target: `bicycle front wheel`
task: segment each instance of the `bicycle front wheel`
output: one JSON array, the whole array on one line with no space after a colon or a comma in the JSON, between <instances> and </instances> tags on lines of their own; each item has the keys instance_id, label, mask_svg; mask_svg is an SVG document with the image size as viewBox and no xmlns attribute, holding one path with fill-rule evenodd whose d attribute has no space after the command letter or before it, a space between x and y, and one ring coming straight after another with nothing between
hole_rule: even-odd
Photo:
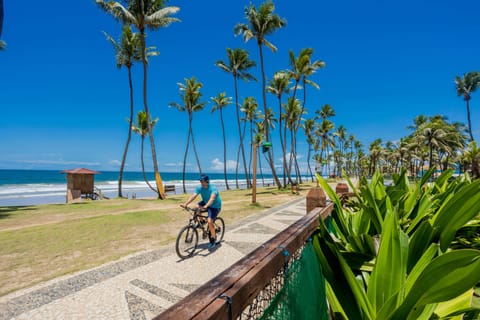
<instances>
[{"instance_id":1,"label":"bicycle front wheel","mask_svg":"<svg viewBox=\"0 0 480 320\"><path fill-rule=\"evenodd\" d=\"M195 251L198 244L198 231L192 226L184 226L180 231L177 237L176 242L176 252L178 256L182 259L184 259L192 256Z\"/></svg>"},{"instance_id":2,"label":"bicycle front wheel","mask_svg":"<svg viewBox=\"0 0 480 320\"><path fill-rule=\"evenodd\" d=\"M220 243L222 240L224 236L225 230L225 225L224 221L221 217L217 217L214 223L215 227L215 231L217 239L217 243Z\"/></svg>"}]
</instances>

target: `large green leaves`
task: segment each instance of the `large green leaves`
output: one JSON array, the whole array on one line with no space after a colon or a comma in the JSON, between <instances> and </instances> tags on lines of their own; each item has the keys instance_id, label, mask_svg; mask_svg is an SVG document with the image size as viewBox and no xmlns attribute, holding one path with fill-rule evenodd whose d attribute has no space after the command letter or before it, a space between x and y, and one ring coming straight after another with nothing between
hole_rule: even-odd
<instances>
[{"instance_id":1,"label":"large green leaves","mask_svg":"<svg viewBox=\"0 0 480 320\"><path fill-rule=\"evenodd\" d=\"M480 281L480 250L462 249L448 252L432 260L430 264L423 270L416 280L401 306L393 315L390 319L407 319L409 314L419 309L423 309L426 305L449 300L455 298L474 286L476 282Z\"/></svg>"},{"instance_id":2,"label":"large green leaves","mask_svg":"<svg viewBox=\"0 0 480 320\"><path fill-rule=\"evenodd\" d=\"M335 204L335 226L339 237L332 238L323 225L317 239L317 254L329 276L327 278L330 284L329 299L335 302L336 310L350 319L410 319L415 320L464 315L466 319L474 319L480 312L473 303L465 302L465 296L480 279L480 251L469 248L462 242L467 249L456 250L451 241L480 213L480 181L472 182L463 178L452 180L449 172L442 175L434 182L427 183L434 171L430 171L418 183L410 183L405 175L395 176L393 186L385 187L381 176L377 174L368 181L362 177L358 189L349 181L356 198L348 208L344 208L339 198L323 179L318 181ZM380 248L376 254L375 243L380 238Z\"/></svg>"},{"instance_id":3,"label":"large green leaves","mask_svg":"<svg viewBox=\"0 0 480 320\"><path fill-rule=\"evenodd\" d=\"M369 300L375 310L379 311L389 299L403 290L405 281L407 253L408 251L408 237L400 229L398 225L398 220L396 215L392 210L388 210L385 219L379 252L377 258L376 263L368 283L368 290L367 292Z\"/></svg>"},{"instance_id":4,"label":"large green leaves","mask_svg":"<svg viewBox=\"0 0 480 320\"><path fill-rule=\"evenodd\" d=\"M433 227L440 235L440 246L442 251L446 251L454 237L456 232L464 225L480 213L480 179L460 189L447 202L442 205L433 219Z\"/></svg>"}]
</instances>

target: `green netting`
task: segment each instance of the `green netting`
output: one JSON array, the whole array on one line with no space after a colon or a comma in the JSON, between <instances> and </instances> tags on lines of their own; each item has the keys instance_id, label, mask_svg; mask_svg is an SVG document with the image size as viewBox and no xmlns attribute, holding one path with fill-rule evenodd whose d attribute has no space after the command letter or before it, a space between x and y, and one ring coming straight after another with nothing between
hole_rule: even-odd
<instances>
[{"instance_id":1,"label":"green netting","mask_svg":"<svg viewBox=\"0 0 480 320\"><path fill-rule=\"evenodd\" d=\"M284 286L274 298L260 319L264 320L289 319L317 319L324 320L328 319L328 310L325 289L325 280L312 245L309 241L304 248L299 259L291 263L285 273Z\"/></svg>"}]
</instances>

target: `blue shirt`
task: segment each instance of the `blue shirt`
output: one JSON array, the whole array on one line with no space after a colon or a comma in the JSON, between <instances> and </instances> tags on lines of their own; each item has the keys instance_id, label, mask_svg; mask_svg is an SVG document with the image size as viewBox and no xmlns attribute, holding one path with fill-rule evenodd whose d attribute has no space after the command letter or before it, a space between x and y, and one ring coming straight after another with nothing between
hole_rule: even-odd
<instances>
[{"instance_id":1,"label":"blue shirt","mask_svg":"<svg viewBox=\"0 0 480 320\"><path fill-rule=\"evenodd\" d=\"M203 201L206 203L210 200L211 195L214 194L216 195L215 199L211 205L212 209L213 208L221 209L222 201L218 190L214 185L208 184L208 188L203 188L201 185L196 188L195 193L201 195Z\"/></svg>"}]
</instances>

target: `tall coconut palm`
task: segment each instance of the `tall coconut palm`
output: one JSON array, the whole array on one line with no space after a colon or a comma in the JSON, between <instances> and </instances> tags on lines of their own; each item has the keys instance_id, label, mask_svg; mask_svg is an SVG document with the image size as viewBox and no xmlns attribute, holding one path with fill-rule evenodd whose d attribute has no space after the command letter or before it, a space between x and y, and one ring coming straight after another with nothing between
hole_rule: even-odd
<instances>
[{"instance_id":1,"label":"tall coconut palm","mask_svg":"<svg viewBox=\"0 0 480 320\"><path fill-rule=\"evenodd\" d=\"M181 100L183 104L173 102L168 105L175 108L182 112L187 112L188 116L189 123L189 127L185 152L184 157L182 176L183 184L183 190L186 194L185 176L186 164L190 140L191 140L197 162L199 172L202 174L201 166L194 138L193 129L192 122L193 124L193 113L203 110L206 103L200 101L201 95L200 90L203 84L197 81L195 77L189 79L185 79L185 84L179 82Z\"/></svg>"},{"instance_id":2,"label":"tall coconut palm","mask_svg":"<svg viewBox=\"0 0 480 320\"><path fill-rule=\"evenodd\" d=\"M220 114L220 117L222 129L223 144L224 154L224 177L227 191L228 190L230 190L229 183L228 185L227 170L226 144L225 127L223 116L223 109L227 106L232 103L232 98L230 97L226 97L226 92L221 92L223 93L219 93L216 97L212 97L211 100L213 101L214 105L211 110L212 113L218 110Z\"/></svg>"},{"instance_id":3,"label":"tall coconut palm","mask_svg":"<svg viewBox=\"0 0 480 320\"><path fill-rule=\"evenodd\" d=\"M267 1L261 4L258 9L252 4L249 6L245 7L245 15L249 24L239 23L234 27L234 34L236 35L243 34L244 41L246 42L252 39L256 40L259 50L262 79L262 93L264 114L267 114L266 87L266 83L263 52L263 45L267 46L272 52L276 52L277 48L265 38L286 25L286 20L274 13L275 7L272 1L267 0ZM274 178L278 187L280 188L281 184L276 173L271 150L269 150L269 164ZM265 126L265 134L267 141L270 139L268 126Z\"/></svg>"},{"instance_id":4,"label":"tall coconut palm","mask_svg":"<svg viewBox=\"0 0 480 320\"><path fill-rule=\"evenodd\" d=\"M322 168L325 163L328 156L328 147L330 146L332 147L336 144L332 140L330 131L334 129L334 124L330 121L328 119L335 116L335 112L333 108L329 104L325 104L319 109L314 112L321 121L320 125L318 129L318 135L320 139L320 161ZM323 155L323 151L326 151L325 158Z\"/></svg>"},{"instance_id":5,"label":"tall coconut palm","mask_svg":"<svg viewBox=\"0 0 480 320\"><path fill-rule=\"evenodd\" d=\"M284 129L282 123L282 97L284 93L288 94L290 90L290 78L289 74L285 71L281 71L275 73L272 79L267 87L267 92L271 93L277 97L278 101L279 109L278 107L279 131L280 143L282 151L283 167L283 187L287 186L286 185L286 176L287 178L286 169L286 144L282 132Z\"/></svg>"},{"instance_id":6,"label":"tall coconut palm","mask_svg":"<svg viewBox=\"0 0 480 320\"><path fill-rule=\"evenodd\" d=\"M335 116L336 115L334 109L328 104L324 104L321 109L316 111L315 113L320 119L324 120Z\"/></svg>"},{"instance_id":7,"label":"tall coconut palm","mask_svg":"<svg viewBox=\"0 0 480 320\"><path fill-rule=\"evenodd\" d=\"M146 176L144 162L144 140L148 133L149 128L153 129L158 120L158 118L151 121L150 125L147 124L147 114L143 111L139 111L137 114L137 125L132 125L132 131L140 135L141 139L141 157L142 173L145 181L152 191L157 192L157 191L149 182Z\"/></svg>"},{"instance_id":8,"label":"tall coconut palm","mask_svg":"<svg viewBox=\"0 0 480 320\"><path fill-rule=\"evenodd\" d=\"M302 115L306 113L307 85L313 86L314 88L319 89L318 84L307 78L314 74L319 68L323 68L326 64L322 61L318 60L312 62L313 48L307 48L301 50L297 59L292 51L289 52L291 70L289 70L290 75L295 81L293 98L296 98L296 92L300 82L302 84L303 92L303 100L300 114ZM293 142L293 146L294 154L297 154L296 148L297 134L302 122L302 117L298 117L297 121L293 127L293 133L294 137ZM296 156L294 160L296 168L298 168L298 162ZM301 175L300 178L300 183L301 181Z\"/></svg>"},{"instance_id":9,"label":"tall coconut palm","mask_svg":"<svg viewBox=\"0 0 480 320\"><path fill-rule=\"evenodd\" d=\"M178 22L180 20L171 16L179 11L179 7L169 7L165 6L165 1L161 0L131 0L126 3L126 7L119 2L115 1L95 0L99 7L111 14L115 18L125 24L130 25L134 25L140 34L140 43L143 67L143 98L144 108L147 118L147 125L150 126L150 113L147 101L147 57L146 34L147 29L154 31L167 26L174 22ZM157 187L157 191L159 199L165 199L164 189L161 177L158 168L155 144L151 128L149 128L149 134L153 165Z\"/></svg>"},{"instance_id":10,"label":"tall coconut palm","mask_svg":"<svg viewBox=\"0 0 480 320\"><path fill-rule=\"evenodd\" d=\"M316 138L315 140L314 134L316 126L316 122L314 118L310 118L312 119L308 119L304 122L303 127L308 146L307 159L307 169L309 174L310 174L312 183L314 181L314 177L312 169L310 164L311 152L315 143Z\"/></svg>"},{"instance_id":11,"label":"tall coconut palm","mask_svg":"<svg viewBox=\"0 0 480 320\"><path fill-rule=\"evenodd\" d=\"M473 178L477 179L480 178L480 149L477 145L476 141L472 141L469 145L467 150L465 151L463 156L466 162L469 166L471 170Z\"/></svg>"},{"instance_id":12,"label":"tall coconut palm","mask_svg":"<svg viewBox=\"0 0 480 320\"><path fill-rule=\"evenodd\" d=\"M251 166L253 153L254 141L254 127L253 125L256 120L260 118L261 113L258 109L258 103L254 97L249 96L245 98L241 110L245 114L245 118L243 120L249 123L250 131L250 154L249 159L248 170L249 176L251 172Z\"/></svg>"},{"instance_id":13,"label":"tall coconut palm","mask_svg":"<svg viewBox=\"0 0 480 320\"><path fill-rule=\"evenodd\" d=\"M369 148L370 156L369 175L372 176L373 174L377 169L377 167L382 155L382 140L380 139L376 139L370 144Z\"/></svg>"},{"instance_id":14,"label":"tall coconut palm","mask_svg":"<svg viewBox=\"0 0 480 320\"><path fill-rule=\"evenodd\" d=\"M239 149L241 153L246 177L247 181L247 185L250 185L250 179L248 172L243 142L243 136L241 128L240 105L238 101L238 79L246 81L258 81L255 77L248 72L248 70L257 65L254 61L250 60L248 51L237 48L236 49L226 48L227 54L228 62L219 60L214 64L226 73L232 74L234 82L235 98L237 124L239 135ZM238 175L236 175L236 187L239 188L238 181Z\"/></svg>"},{"instance_id":15,"label":"tall coconut palm","mask_svg":"<svg viewBox=\"0 0 480 320\"><path fill-rule=\"evenodd\" d=\"M111 36L105 32L103 32L106 38L114 47L116 60L116 67L119 69L123 67L127 68L130 98L130 111L128 120L129 122L127 139L122 158L119 175L118 184L118 197L122 197L122 189L123 173L129 146L131 140L131 136L133 125L134 107L132 75L131 71L134 61L141 61L140 39L138 33L133 33L130 27L126 25L122 29L122 33L120 41L118 42ZM151 56L159 54L154 48L149 48L146 55Z\"/></svg>"},{"instance_id":16,"label":"tall coconut palm","mask_svg":"<svg viewBox=\"0 0 480 320\"><path fill-rule=\"evenodd\" d=\"M293 97L289 97L287 104L285 106L285 122L290 132L290 155L287 167L287 171L289 183L293 182L291 177L292 173L292 165L295 170L295 183L299 183L300 174L299 169L295 161L296 157L295 140L295 130L298 119L302 117L301 110L301 105L299 100Z\"/></svg>"},{"instance_id":17,"label":"tall coconut palm","mask_svg":"<svg viewBox=\"0 0 480 320\"><path fill-rule=\"evenodd\" d=\"M469 72L464 74L462 78L458 76L455 77L455 81L457 96L463 96L463 98L466 103L467 115L469 135L472 142L474 140L472 131L470 111L470 107L471 93L475 91L480 85L480 72Z\"/></svg>"},{"instance_id":18,"label":"tall coconut palm","mask_svg":"<svg viewBox=\"0 0 480 320\"><path fill-rule=\"evenodd\" d=\"M345 144L347 137L347 132L346 128L342 125L339 125L337 129L334 133L333 135L337 138L339 154L338 154L336 159L340 161L336 163L338 168L337 173L341 174L343 167L344 158L343 157L345 153L344 146L345 148Z\"/></svg>"},{"instance_id":19,"label":"tall coconut palm","mask_svg":"<svg viewBox=\"0 0 480 320\"><path fill-rule=\"evenodd\" d=\"M255 123L256 127L254 141L254 143L257 147L261 145L265 141L264 136L264 122L262 121L258 121ZM260 173L262 181L262 186L265 186L265 182L264 178L262 165L261 160L261 156L260 152L257 152L257 154L259 166Z\"/></svg>"},{"instance_id":20,"label":"tall coconut palm","mask_svg":"<svg viewBox=\"0 0 480 320\"><path fill-rule=\"evenodd\" d=\"M330 120L324 119L320 124L318 128L316 133L320 140L320 161L322 168L326 163L327 174L330 174L330 167L328 162L329 154L329 148L335 148L335 141L331 132L335 126ZM323 172L323 168L321 171ZM325 156L324 154L325 151Z\"/></svg>"}]
</instances>

